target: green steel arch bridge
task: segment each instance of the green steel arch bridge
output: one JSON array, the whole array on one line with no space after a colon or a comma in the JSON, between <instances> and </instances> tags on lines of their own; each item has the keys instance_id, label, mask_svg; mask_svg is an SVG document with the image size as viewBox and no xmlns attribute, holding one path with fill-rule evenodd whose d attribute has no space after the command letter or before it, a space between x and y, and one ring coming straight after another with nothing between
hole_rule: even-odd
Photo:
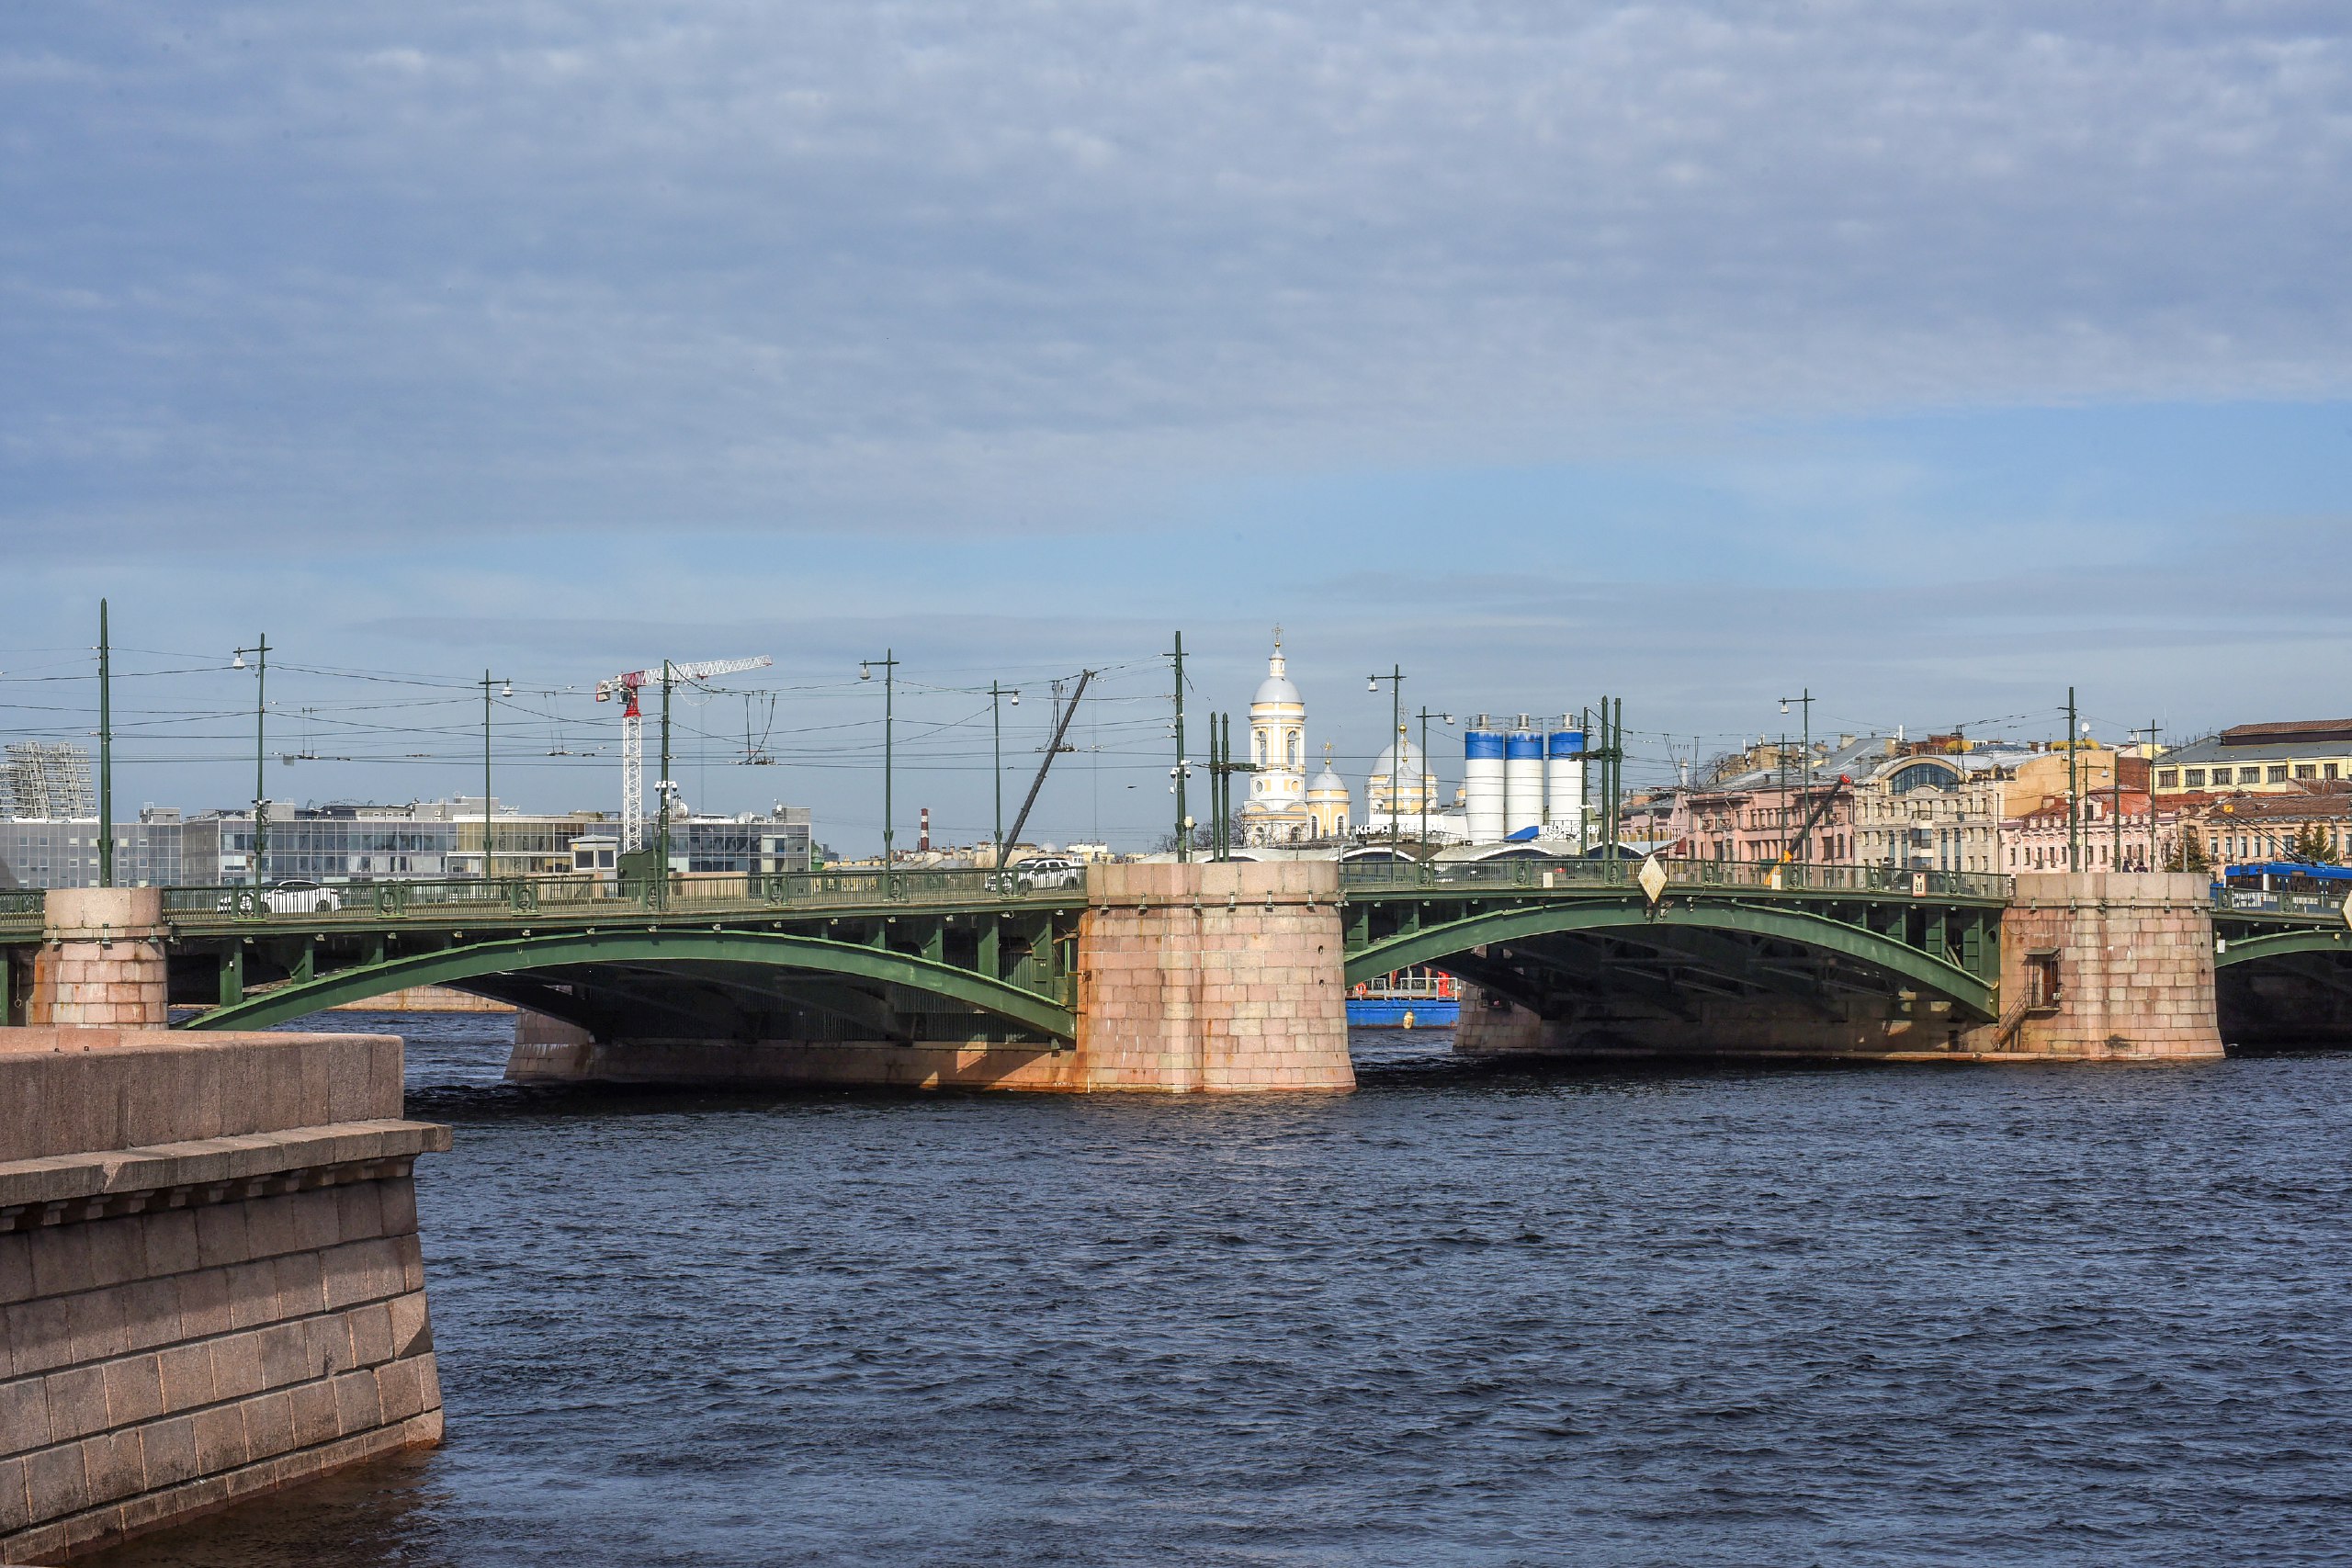
<instances>
[{"instance_id":1,"label":"green steel arch bridge","mask_svg":"<svg viewBox=\"0 0 2352 1568\"><path fill-rule=\"evenodd\" d=\"M179 1028L254 1030L413 987L445 986L544 1012L598 1036L1066 1043L1077 1039L1087 898L1085 886L1035 887L1015 872L849 870L698 879L640 894L588 877L352 884L320 892L229 886L164 890L173 1003L198 1009ZM1696 1004L1765 1000L1827 1012L1848 997L1888 998L1966 1026L2000 1020L2000 929L2011 889L2005 876L1819 865L1659 861L1657 886L1643 886L1644 863L1525 857L1458 863L1360 860L1340 866L1344 976L1350 985L1416 964L1432 965L1546 1017L1577 998L1615 996L1688 1018ZM2216 964L2290 972L2352 996L2352 931L2341 908L2315 898L2216 891ZM0 892L0 946L39 942L40 895Z\"/></svg>"}]
</instances>

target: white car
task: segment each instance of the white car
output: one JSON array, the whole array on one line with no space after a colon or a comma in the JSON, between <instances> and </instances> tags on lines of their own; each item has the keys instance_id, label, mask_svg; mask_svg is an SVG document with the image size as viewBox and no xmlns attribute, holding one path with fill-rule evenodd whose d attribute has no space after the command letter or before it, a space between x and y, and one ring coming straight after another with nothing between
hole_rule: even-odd
<instances>
[{"instance_id":1,"label":"white car","mask_svg":"<svg viewBox=\"0 0 2352 1568\"><path fill-rule=\"evenodd\" d=\"M337 911L341 906L340 897L334 890L314 881L295 879L284 881L264 891L260 897L263 906L271 913L314 913ZM223 913L236 908L241 899L241 893L223 894L217 905Z\"/></svg>"},{"instance_id":2,"label":"white car","mask_svg":"<svg viewBox=\"0 0 2352 1568\"><path fill-rule=\"evenodd\" d=\"M1025 889L1058 889L1082 886L1084 871L1079 862L1066 858L1038 857L1018 863L1012 868L1017 886Z\"/></svg>"}]
</instances>

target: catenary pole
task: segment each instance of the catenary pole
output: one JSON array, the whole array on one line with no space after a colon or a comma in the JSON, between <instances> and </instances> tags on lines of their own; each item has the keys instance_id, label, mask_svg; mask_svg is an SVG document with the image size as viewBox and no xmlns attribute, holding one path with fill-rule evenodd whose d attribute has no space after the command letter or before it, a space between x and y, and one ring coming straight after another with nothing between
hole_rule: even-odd
<instances>
[{"instance_id":1,"label":"catenary pole","mask_svg":"<svg viewBox=\"0 0 2352 1568\"><path fill-rule=\"evenodd\" d=\"M1188 863L1190 859L1189 823L1187 809L1184 724L1183 655L1181 629L1174 634L1172 659L1174 715L1173 732L1174 744L1173 789L1175 799L1175 856L1178 863Z\"/></svg>"},{"instance_id":2,"label":"catenary pole","mask_svg":"<svg viewBox=\"0 0 2352 1568\"><path fill-rule=\"evenodd\" d=\"M111 888L115 884L115 836L112 800L110 699L110 645L107 600L101 598L99 619L98 671L99 698L99 763L98 797L100 840L99 847L99 886Z\"/></svg>"},{"instance_id":3,"label":"catenary pole","mask_svg":"<svg viewBox=\"0 0 2352 1568\"><path fill-rule=\"evenodd\" d=\"M251 869L254 886L262 885L266 844L266 660L269 648L265 632L254 647L235 649L233 668L242 668L246 652L256 655L256 765L252 861Z\"/></svg>"},{"instance_id":4,"label":"catenary pole","mask_svg":"<svg viewBox=\"0 0 2352 1568\"><path fill-rule=\"evenodd\" d=\"M662 695L660 751L660 776L657 786L661 794L658 820L658 906L666 908L669 901L671 854L672 740L673 662L665 657L662 668Z\"/></svg>"},{"instance_id":5,"label":"catenary pole","mask_svg":"<svg viewBox=\"0 0 2352 1568\"><path fill-rule=\"evenodd\" d=\"M1391 761L1388 807L1392 864L1401 858L1400 809L1401 789L1406 765L1405 750L1407 740L1401 712L1401 665L1394 665L1390 676L1368 676L1368 690L1376 692L1379 682L1387 682L1392 687Z\"/></svg>"},{"instance_id":6,"label":"catenary pole","mask_svg":"<svg viewBox=\"0 0 2352 1568\"><path fill-rule=\"evenodd\" d=\"M2079 786L2075 689L2070 685L2068 693L2066 738L2067 747L2069 864L2069 872L2079 872L2081 868L2079 832Z\"/></svg>"},{"instance_id":7,"label":"catenary pole","mask_svg":"<svg viewBox=\"0 0 2352 1568\"><path fill-rule=\"evenodd\" d=\"M1017 706L1019 696L1019 690L1003 688L993 679L990 685L992 724L994 811L993 820L994 864L1001 869L1004 862L1004 847L1002 812L1001 698L1010 694Z\"/></svg>"},{"instance_id":8,"label":"catenary pole","mask_svg":"<svg viewBox=\"0 0 2352 1568\"><path fill-rule=\"evenodd\" d=\"M493 684L502 679L494 677L487 668L481 683L483 691L483 880L492 880L494 872L492 758L492 707ZM665 753L663 772L667 773L667 759ZM507 682L508 694L511 694L511 682Z\"/></svg>"}]
</instances>

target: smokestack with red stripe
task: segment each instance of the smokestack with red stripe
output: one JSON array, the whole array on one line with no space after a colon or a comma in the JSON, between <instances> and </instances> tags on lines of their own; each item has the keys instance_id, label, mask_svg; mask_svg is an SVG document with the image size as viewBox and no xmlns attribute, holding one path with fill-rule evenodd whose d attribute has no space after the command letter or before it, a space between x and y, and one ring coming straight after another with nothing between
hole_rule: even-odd
<instances>
[{"instance_id":1,"label":"smokestack with red stripe","mask_svg":"<svg viewBox=\"0 0 2352 1568\"><path fill-rule=\"evenodd\" d=\"M921 808L918 847L919 852L928 852L931 848L930 829L931 826L931 816L928 807Z\"/></svg>"}]
</instances>

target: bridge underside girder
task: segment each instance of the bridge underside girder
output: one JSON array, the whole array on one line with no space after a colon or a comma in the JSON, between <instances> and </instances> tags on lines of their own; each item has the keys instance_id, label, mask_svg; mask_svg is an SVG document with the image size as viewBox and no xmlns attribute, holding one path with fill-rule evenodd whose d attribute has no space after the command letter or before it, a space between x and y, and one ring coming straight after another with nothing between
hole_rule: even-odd
<instances>
[{"instance_id":1,"label":"bridge underside girder","mask_svg":"<svg viewBox=\"0 0 2352 1568\"><path fill-rule=\"evenodd\" d=\"M2220 928L2227 933L2215 963L2216 1007L2222 1036L2229 1044L2285 1046L2341 1043L2352 1040L2352 934L2341 927L2310 926L2269 930L2235 921Z\"/></svg>"},{"instance_id":2,"label":"bridge underside girder","mask_svg":"<svg viewBox=\"0 0 2352 1568\"><path fill-rule=\"evenodd\" d=\"M1595 932L1528 937L1437 960L1438 966L1549 1020L1603 1019L1633 1010L1697 1024L1704 1003L1736 1007L1782 1003L1822 1021L1842 1021L1849 1000L1902 1002L1906 982L1837 955L1763 939L1721 939L1707 933L1670 933L1630 938Z\"/></svg>"},{"instance_id":3,"label":"bridge underside girder","mask_svg":"<svg viewBox=\"0 0 2352 1568\"><path fill-rule=\"evenodd\" d=\"M542 1011L604 1039L1059 1042L1076 1033L1061 973L1072 921L1032 914L979 926L974 918L826 919L819 930L686 928L558 931L468 942L460 932L329 933L185 944L173 954L175 999L214 1004L193 1028L256 1028L414 986L443 985Z\"/></svg>"},{"instance_id":4,"label":"bridge underside girder","mask_svg":"<svg viewBox=\"0 0 2352 1568\"><path fill-rule=\"evenodd\" d=\"M1838 1024L1856 1016L1884 1019L1940 1014L1958 1024L1991 1021L1997 974L1998 909L1885 903L1787 908L1726 899L1670 899L1654 909L1645 900L1585 898L1466 905L1444 909L1365 910L1354 927L1348 968L1352 982L1411 964L1431 964L1548 1021L1573 1022L1629 1016L1693 1024L1747 1012Z\"/></svg>"}]
</instances>

